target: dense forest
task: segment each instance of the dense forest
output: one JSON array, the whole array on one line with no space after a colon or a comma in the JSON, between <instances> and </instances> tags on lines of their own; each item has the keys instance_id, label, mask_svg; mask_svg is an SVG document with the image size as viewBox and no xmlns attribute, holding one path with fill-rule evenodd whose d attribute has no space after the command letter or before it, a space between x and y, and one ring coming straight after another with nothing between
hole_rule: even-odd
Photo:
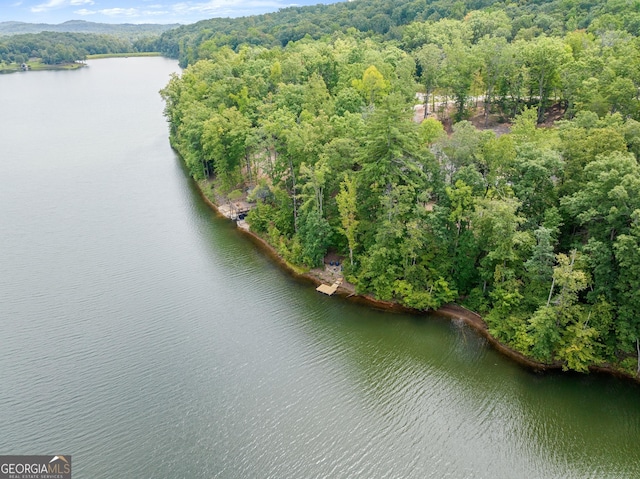
<instances>
[{"instance_id":1,"label":"dense forest","mask_svg":"<svg viewBox=\"0 0 640 479\"><path fill-rule=\"evenodd\" d=\"M50 65L69 63L85 59L87 55L102 54L146 52L155 51L158 37L142 37L132 41L128 38L112 35L60 32L42 32L35 34L20 34L8 36L0 36L0 63L13 63L20 64L34 58L39 59L44 63Z\"/></svg>"},{"instance_id":2,"label":"dense forest","mask_svg":"<svg viewBox=\"0 0 640 479\"><path fill-rule=\"evenodd\" d=\"M208 22L169 33L192 35L179 45L189 45L189 66L180 77L174 76L163 91L173 144L205 191L222 201L246 196L258 205L247 216L252 230L269 241L288 262L310 268L321 264L328 250L344 255L345 276L361 292L425 311L455 300L483 314L491 333L503 343L541 362L585 372L590 365L609 364L635 375L640 348L640 114L640 45L637 34L640 2L527 2L520 5L485 3L437 3L362 1L281 11L284 31L295 16L302 31L308 22L334 30L332 34L307 33L294 41L266 38L279 29L275 16L240 19L234 34L207 30ZM362 16L371 20L384 8L385 19L396 19L394 12L411 11L400 18L421 19L398 29L398 21L379 33L341 28ZM264 38L265 42L237 41L243 27L245 35ZM327 25L341 11L344 24ZM211 25L233 25L233 21L211 20ZM426 110L415 115L416 97ZM478 127L502 125L509 132Z\"/></svg>"},{"instance_id":3,"label":"dense forest","mask_svg":"<svg viewBox=\"0 0 640 479\"><path fill-rule=\"evenodd\" d=\"M169 57L179 58L183 67L206 56L208 49L227 45L236 50L241 45L252 45L269 47L283 46L306 37L319 39L328 34L356 30L381 40L395 40L402 48L413 48L416 44L430 39L420 38L420 23L442 20L466 20L473 31L473 40L477 40L493 28L509 29L496 35L511 40L515 38L531 39L540 35L557 36L579 29L588 29L593 32L625 32L635 36L640 35L640 2L636 0L544 0L515 2L508 0L358 0L325 5L286 8L274 13L241 18L216 18L177 28L163 33L157 48ZM476 19L470 20L465 18L471 12L476 12ZM404 28L412 23L412 27Z\"/></svg>"}]
</instances>

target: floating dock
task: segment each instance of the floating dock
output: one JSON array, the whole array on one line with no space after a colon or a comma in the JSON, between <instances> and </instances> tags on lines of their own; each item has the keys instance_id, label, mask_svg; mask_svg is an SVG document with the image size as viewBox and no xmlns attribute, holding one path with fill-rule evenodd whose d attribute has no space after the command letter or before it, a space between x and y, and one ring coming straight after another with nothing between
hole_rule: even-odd
<instances>
[{"instance_id":1,"label":"floating dock","mask_svg":"<svg viewBox=\"0 0 640 479\"><path fill-rule=\"evenodd\" d=\"M324 284L322 284L316 288L316 291L318 291L327 295L333 295L341 284L342 284L343 278L338 278L331 286Z\"/></svg>"}]
</instances>

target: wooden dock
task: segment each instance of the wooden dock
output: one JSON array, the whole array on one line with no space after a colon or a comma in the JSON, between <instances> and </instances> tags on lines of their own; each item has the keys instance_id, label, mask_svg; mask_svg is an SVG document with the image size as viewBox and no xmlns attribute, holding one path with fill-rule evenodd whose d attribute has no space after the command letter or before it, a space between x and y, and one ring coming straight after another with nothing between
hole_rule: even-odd
<instances>
[{"instance_id":1,"label":"wooden dock","mask_svg":"<svg viewBox=\"0 0 640 479\"><path fill-rule=\"evenodd\" d=\"M316 288L316 291L318 291L327 295L333 295L341 284L342 284L343 278L338 278L331 286L324 284L322 284Z\"/></svg>"},{"instance_id":2,"label":"wooden dock","mask_svg":"<svg viewBox=\"0 0 640 479\"><path fill-rule=\"evenodd\" d=\"M237 220L240 215L246 214L256 205L243 201L238 201L220 205L217 208L220 213L224 216L228 218L233 220Z\"/></svg>"}]
</instances>

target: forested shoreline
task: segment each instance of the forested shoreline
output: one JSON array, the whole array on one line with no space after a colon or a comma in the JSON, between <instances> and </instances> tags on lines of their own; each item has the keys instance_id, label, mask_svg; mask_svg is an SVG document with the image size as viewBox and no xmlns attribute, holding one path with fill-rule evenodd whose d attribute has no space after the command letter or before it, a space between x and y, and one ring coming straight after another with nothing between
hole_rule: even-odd
<instances>
[{"instance_id":1,"label":"forested shoreline","mask_svg":"<svg viewBox=\"0 0 640 479\"><path fill-rule=\"evenodd\" d=\"M536 27L519 28L504 10L472 10L470 5L461 17L411 23L395 34L401 41L353 29L313 39L310 35L282 46L214 43L204 35L188 68L162 91L173 144L196 179L213 181L215 197L249 199L258 203L247 217L253 231L267 239L288 262L310 268L320 264L328 250L344 256L345 277L362 293L425 311L454 300L483 315L494 338L541 363L561 363L566 370L586 371L590 365L611 365L635 376L638 362L640 287L640 129L639 117L640 46L625 11L591 18L585 29L572 28L568 17L557 31L546 32ZM474 115L489 126L502 122L511 125L509 133L500 135L466 121ZM413 120L417 91L430 114L421 124ZM613 2L596 2L600 12L615 9Z\"/></svg>"},{"instance_id":2,"label":"forested shoreline","mask_svg":"<svg viewBox=\"0 0 640 479\"><path fill-rule=\"evenodd\" d=\"M42 32L36 33L19 34L8 36L0 36L0 70L3 64L9 65L13 64L18 66L23 63L37 60L43 64L52 66L71 63L84 60L90 55L118 54L152 52L156 51L158 37L145 36L133 39L125 36L102 34L63 32Z\"/></svg>"}]
</instances>

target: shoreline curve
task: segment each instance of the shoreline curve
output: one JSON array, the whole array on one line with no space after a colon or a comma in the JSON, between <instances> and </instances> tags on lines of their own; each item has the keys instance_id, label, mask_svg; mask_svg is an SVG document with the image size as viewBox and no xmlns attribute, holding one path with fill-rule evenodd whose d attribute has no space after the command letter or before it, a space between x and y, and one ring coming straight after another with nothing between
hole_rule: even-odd
<instances>
[{"instance_id":1,"label":"shoreline curve","mask_svg":"<svg viewBox=\"0 0 640 479\"><path fill-rule=\"evenodd\" d=\"M486 340L492 348L519 365L533 372L540 372L563 371L561 362L556 362L549 364L539 362L507 346L490 334L488 327L482 316L475 312L454 303L450 303L442 306L437 310L424 311L410 308L394 302L380 300L368 295L361 295L340 286L335 294L343 298L360 304L390 312L414 314L418 315L431 314L453 320L461 321ZM310 273L300 273L290 266L268 242L254 232L238 228L236 229L243 234L274 262L296 279L317 286L324 283L321 279ZM640 384L640 377L631 375L607 365L599 366L592 365L588 367L589 373L602 374L610 376ZM200 184L192 178L201 197L210 208L221 218L226 218L219 210L217 205L204 193Z\"/></svg>"}]
</instances>

